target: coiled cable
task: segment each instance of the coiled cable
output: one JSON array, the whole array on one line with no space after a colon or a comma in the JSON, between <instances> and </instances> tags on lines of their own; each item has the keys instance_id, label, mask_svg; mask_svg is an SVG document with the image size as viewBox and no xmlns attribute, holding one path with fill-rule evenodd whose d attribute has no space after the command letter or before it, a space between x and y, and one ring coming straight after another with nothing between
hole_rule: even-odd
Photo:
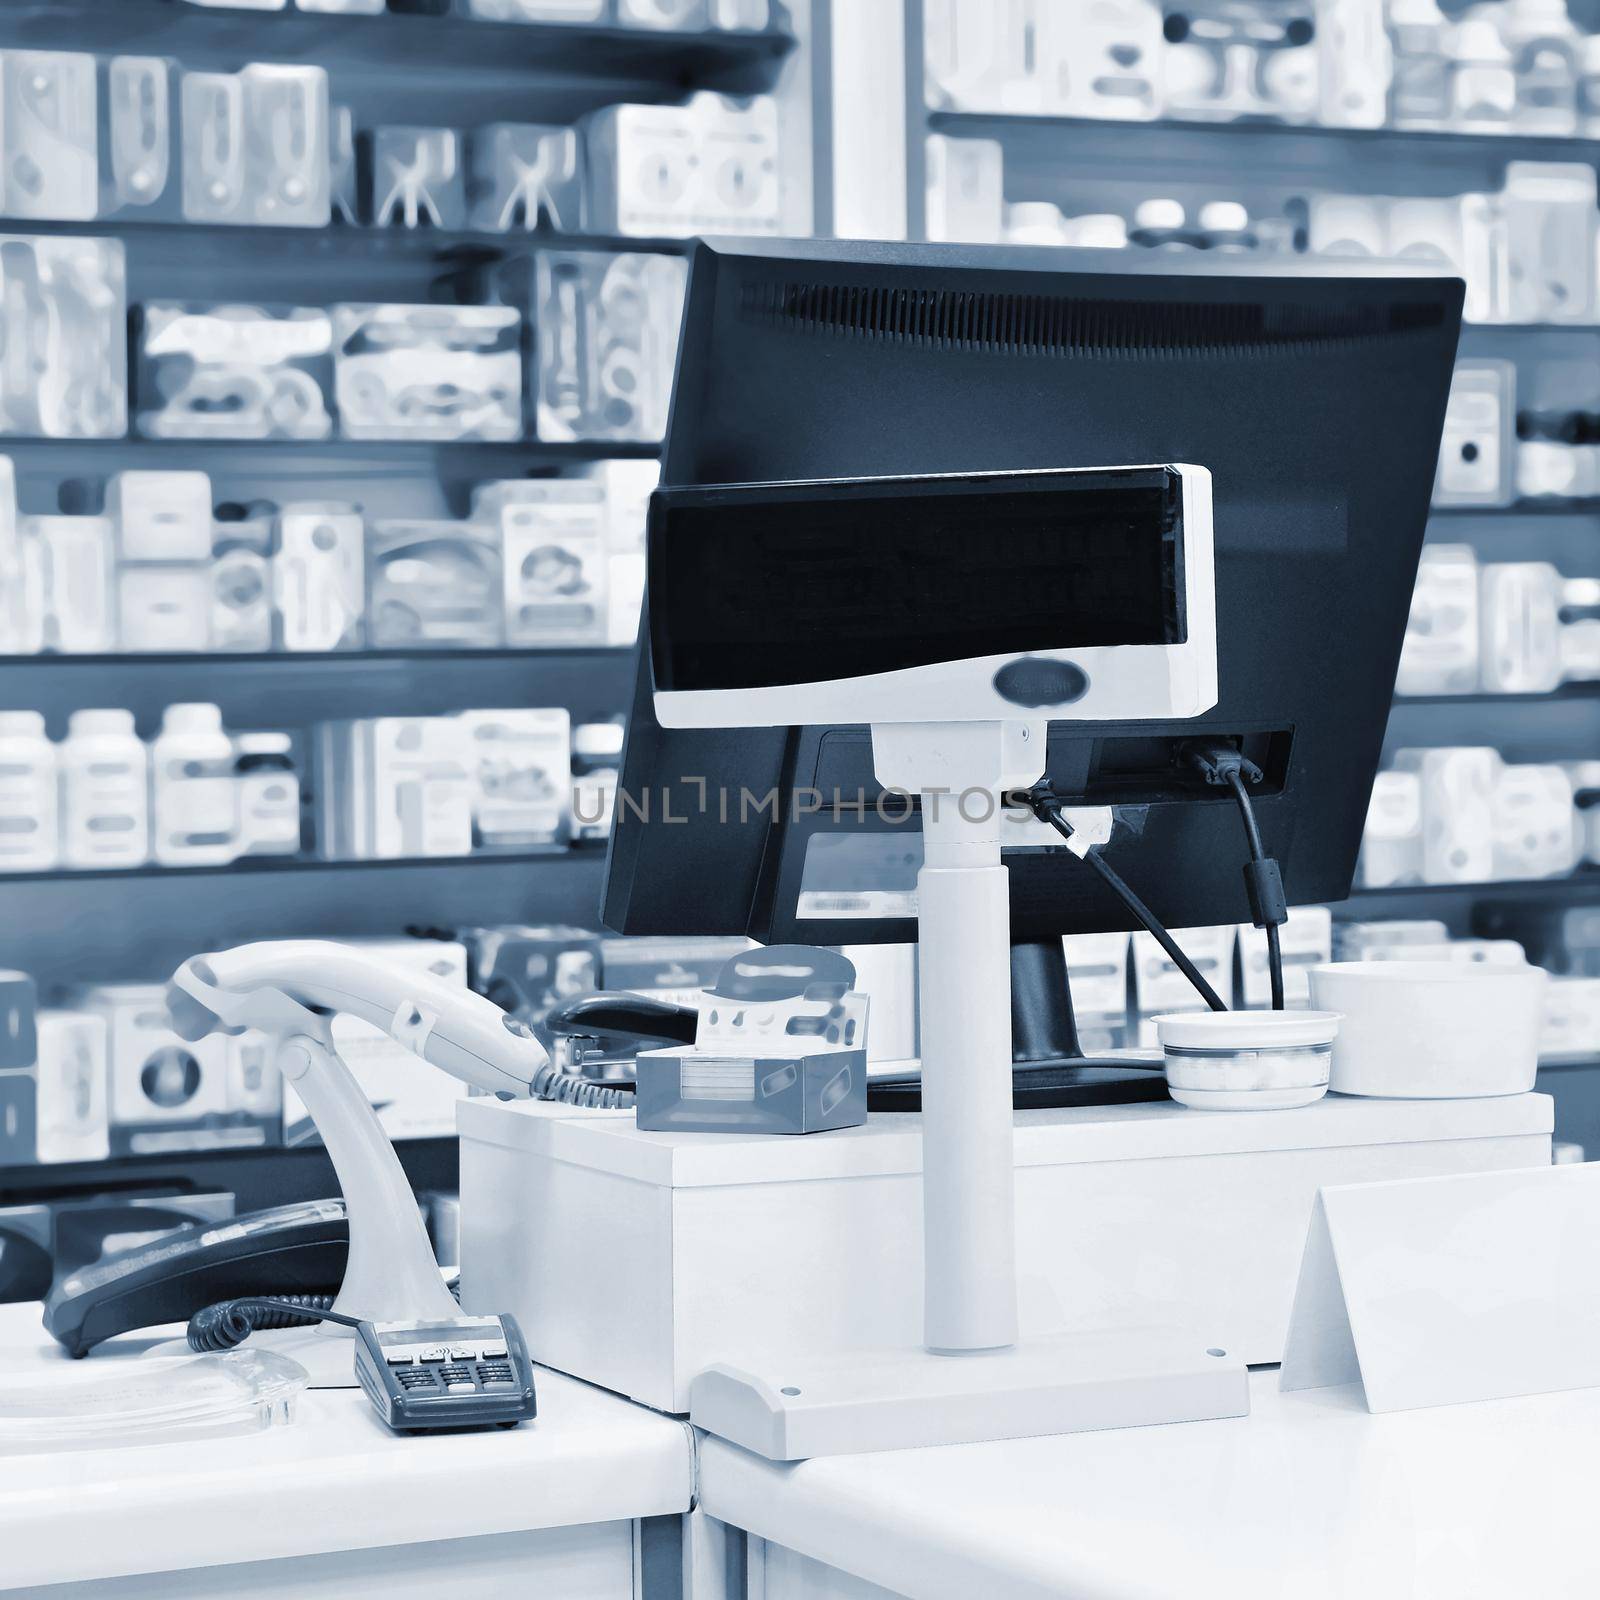
<instances>
[{"instance_id":1,"label":"coiled cable","mask_svg":"<svg viewBox=\"0 0 1600 1600\"><path fill-rule=\"evenodd\" d=\"M635 1095L632 1089L603 1084L562 1069L554 1063L548 1063L536 1073L530 1083L530 1092L536 1099L584 1108L605 1109L631 1109L635 1103Z\"/></svg>"},{"instance_id":2,"label":"coiled cable","mask_svg":"<svg viewBox=\"0 0 1600 1600\"><path fill-rule=\"evenodd\" d=\"M297 1328L327 1320L354 1328L360 1320L332 1311L334 1294L299 1294L268 1297L249 1297L220 1302L197 1311L189 1320L186 1337L190 1348L198 1353L216 1353L233 1349L250 1337L253 1332Z\"/></svg>"}]
</instances>

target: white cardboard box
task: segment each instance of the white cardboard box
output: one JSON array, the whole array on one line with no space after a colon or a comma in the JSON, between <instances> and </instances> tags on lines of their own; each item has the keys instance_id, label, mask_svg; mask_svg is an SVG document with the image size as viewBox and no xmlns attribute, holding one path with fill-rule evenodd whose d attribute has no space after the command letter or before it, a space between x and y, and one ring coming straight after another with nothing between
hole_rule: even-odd
<instances>
[{"instance_id":1,"label":"white cardboard box","mask_svg":"<svg viewBox=\"0 0 1600 1600\"><path fill-rule=\"evenodd\" d=\"M921 1157L918 1118L877 1115L861 1128L797 1139L638 1132L631 1112L584 1112L545 1103L472 1099L460 1103L463 1306L513 1312L541 1362L670 1412L687 1412L690 1380L715 1360L756 1368L800 1351L813 1359L866 1345L920 1345L922 1320ZM1551 1158L1552 1101L1541 1095L1454 1101L1384 1101L1334 1096L1305 1110L1199 1114L1169 1103L1016 1114L1020 1310L1024 1336L1125 1326L1188 1326L1252 1364L1280 1359L1313 1198L1320 1185L1546 1165Z\"/></svg>"}]
</instances>

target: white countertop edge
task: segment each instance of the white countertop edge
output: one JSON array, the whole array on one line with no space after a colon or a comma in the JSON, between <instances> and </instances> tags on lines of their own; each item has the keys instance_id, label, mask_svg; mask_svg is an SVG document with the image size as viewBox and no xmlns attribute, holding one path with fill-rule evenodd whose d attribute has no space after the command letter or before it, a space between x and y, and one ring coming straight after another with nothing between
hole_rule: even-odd
<instances>
[{"instance_id":1,"label":"white countertop edge","mask_svg":"<svg viewBox=\"0 0 1600 1600\"><path fill-rule=\"evenodd\" d=\"M1545 1094L1435 1100L1395 1100L1331 1095L1311 1107L1280 1111L1214 1112L1190 1110L1169 1101L1138 1105L1017 1112L1016 1161L1018 1168L1072 1162L1147 1159L1467 1138L1547 1135L1553 1130L1553 1101ZM863 1127L804 1137L640 1133L629 1111L596 1112L538 1102L460 1101L457 1120L463 1140L534 1154L662 1187L693 1188L858 1176L915 1174L921 1171L920 1118L876 1118Z\"/></svg>"},{"instance_id":2,"label":"white countertop edge","mask_svg":"<svg viewBox=\"0 0 1600 1600\"><path fill-rule=\"evenodd\" d=\"M390 1436L359 1389L303 1394L293 1423L246 1436L102 1451L0 1456L0 1590L462 1538L681 1514L693 1504L693 1442L685 1424L554 1371L537 1369L540 1417L513 1430L410 1438ZM23 1354L33 1366L50 1353L15 1348L16 1313L39 1309L7 1306L0 1321L0 1368Z\"/></svg>"}]
</instances>

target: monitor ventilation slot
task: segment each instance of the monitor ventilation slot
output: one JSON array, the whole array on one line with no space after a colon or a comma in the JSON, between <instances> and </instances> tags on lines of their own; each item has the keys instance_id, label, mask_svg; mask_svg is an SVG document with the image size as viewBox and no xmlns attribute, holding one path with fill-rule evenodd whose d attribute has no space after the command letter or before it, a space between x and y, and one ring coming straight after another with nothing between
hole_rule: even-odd
<instances>
[{"instance_id":1,"label":"monitor ventilation slot","mask_svg":"<svg viewBox=\"0 0 1600 1600\"><path fill-rule=\"evenodd\" d=\"M1170 305L1149 301L795 282L746 284L741 309L746 318L808 334L995 353L1143 358L1237 355L1327 347L1440 327L1444 316L1437 305L1339 303L1298 306L1211 302Z\"/></svg>"}]
</instances>

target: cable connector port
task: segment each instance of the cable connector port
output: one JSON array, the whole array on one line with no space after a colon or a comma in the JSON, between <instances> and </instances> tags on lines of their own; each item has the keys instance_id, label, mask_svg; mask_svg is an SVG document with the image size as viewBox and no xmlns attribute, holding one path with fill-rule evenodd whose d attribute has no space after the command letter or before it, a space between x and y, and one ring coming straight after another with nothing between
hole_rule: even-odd
<instances>
[{"instance_id":1,"label":"cable connector port","mask_svg":"<svg viewBox=\"0 0 1600 1600\"><path fill-rule=\"evenodd\" d=\"M1184 742L1177 752L1179 762L1197 770L1209 785L1220 787L1229 785L1235 773L1250 785L1261 782L1264 775L1262 769L1243 755L1242 751L1227 741L1212 739L1195 739Z\"/></svg>"}]
</instances>

